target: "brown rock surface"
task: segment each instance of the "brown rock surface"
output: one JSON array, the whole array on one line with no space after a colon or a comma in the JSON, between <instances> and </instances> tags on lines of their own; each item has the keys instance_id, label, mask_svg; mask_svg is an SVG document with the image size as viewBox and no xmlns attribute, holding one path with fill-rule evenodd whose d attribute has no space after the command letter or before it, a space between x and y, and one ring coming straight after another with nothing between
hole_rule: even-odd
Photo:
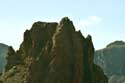
<instances>
[{"instance_id":1,"label":"brown rock surface","mask_svg":"<svg viewBox=\"0 0 125 83\"><path fill-rule=\"evenodd\" d=\"M86 38L83 37L80 31L76 32L72 22L66 17L61 20L59 24L58 23L54 23L38 22L34 23L31 29L32 30L26 30L24 34L24 40L21 45L19 50L13 54L19 56L20 63L15 65L8 70L1 76L1 80L5 83L107 83L107 79L102 70L102 69L93 63L94 53L94 49L91 36L89 36ZM6 64L10 66L10 63Z\"/></svg>"}]
</instances>

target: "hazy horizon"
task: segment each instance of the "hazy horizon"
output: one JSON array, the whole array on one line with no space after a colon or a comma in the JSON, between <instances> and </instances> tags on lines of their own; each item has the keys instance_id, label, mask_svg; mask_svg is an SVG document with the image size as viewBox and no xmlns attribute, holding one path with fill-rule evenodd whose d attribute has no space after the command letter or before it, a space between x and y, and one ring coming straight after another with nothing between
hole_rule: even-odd
<instances>
[{"instance_id":1,"label":"hazy horizon","mask_svg":"<svg viewBox=\"0 0 125 83\"><path fill-rule=\"evenodd\" d=\"M26 0L28 1L22 0L17 2L16 0L3 0L5 1L0 1L0 8L1 12L0 17L0 43L2 43L13 46L16 49L18 49L23 39L23 34L26 29L30 29L33 23L37 21L55 22L59 22L63 17L68 16L73 22L76 29L77 30L81 30L81 31L85 37L89 34L92 36L95 49L99 49L103 48L108 44L112 42L117 40L121 40L125 41L125 24L124 26L125 18L125 10L124 12L125 4L124 6L125 2L124 0L98 0L75 0L77 1L69 0L62 0L64 1L55 0L51 1L47 0L46 1L42 0Z\"/></svg>"}]
</instances>

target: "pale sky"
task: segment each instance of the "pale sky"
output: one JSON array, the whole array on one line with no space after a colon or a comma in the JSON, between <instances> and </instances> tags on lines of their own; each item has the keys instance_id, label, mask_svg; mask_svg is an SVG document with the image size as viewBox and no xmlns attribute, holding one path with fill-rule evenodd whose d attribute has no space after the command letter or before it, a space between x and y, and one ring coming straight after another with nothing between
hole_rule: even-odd
<instances>
[{"instance_id":1,"label":"pale sky","mask_svg":"<svg viewBox=\"0 0 125 83\"><path fill-rule=\"evenodd\" d=\"M60 21L62 17L67 16L73 21L76 28L76 30L81 30L84 36L86 37L88 33L89 34L92 35L93 41L95 48L95 49L99 49L103 48L108 44L116 40L121 40L125 41L125 0L0 0L0 43L2 43L13 46L16 49L18 49L23 39L23 34L26 29L30 29L32 24L37 21L47 21L52 22L50 21L55 21L59 22Z\"/></svg>"}]
</instances>

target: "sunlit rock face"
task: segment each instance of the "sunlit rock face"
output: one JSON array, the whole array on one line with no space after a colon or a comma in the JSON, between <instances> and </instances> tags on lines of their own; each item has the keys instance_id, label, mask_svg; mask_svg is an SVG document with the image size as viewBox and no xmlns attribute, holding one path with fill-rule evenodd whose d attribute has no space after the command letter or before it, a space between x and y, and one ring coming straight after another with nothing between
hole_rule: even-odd
<instances>
[{"instance_id":1,"label":"sunlit rock face","mask_svg":"<svg viewBox=\"0 0 125 83\"><path fill-rule=\"evenodd\" d=\"M125 59L125 42L121 41L116 41L112 43L111 43L106 46L106 48L99 50L98 49L95 53L95 57L94 60L96 64L100 66L104 71L104 73L108 76L109 80L109 83L124 83L125 81L125 63L124 65ZM115 81L116 80L118 81Z\"/></svg>"},{"instance_id":2,"label":"sunlit rock face","mask_svg":"<svg viewBox=\"0 0 125 83\"><path fill-rule=\"evenodd\" d=\"M108 83L107 77L104 74L101 68L93 63L94 55L94 49L91 36L90 35L86 38L84 38L80 31L75 31L75 28L72 22L73 21L70 21L68 17L64 17L60 22L61 23L52 22L54 23L40 22L35 22L30 30L26 30L24 34L24 40L20 46L19 50L15 52L12 48L10 48L8 58L8 62L6 66L6 71L0 78L3 83ZM11 63L10 63L13 59L15 61ZM13 56L13 58L10 57Z\"/></svg>"}]
</instances>

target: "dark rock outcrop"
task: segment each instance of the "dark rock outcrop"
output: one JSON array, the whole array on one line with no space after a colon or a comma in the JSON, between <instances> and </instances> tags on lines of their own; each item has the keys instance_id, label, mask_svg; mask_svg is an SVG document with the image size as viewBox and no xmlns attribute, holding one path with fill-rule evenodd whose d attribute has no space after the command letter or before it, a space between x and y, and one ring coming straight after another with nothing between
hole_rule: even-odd
<instances>
[{"instance_id":1,"label":"dark rock outcrop","mask_svg":"<svg viewBox=\"0 0 125 83\"><path fill-rule=\"evenodd\" d=\"M8 46L4 44L0 43L0 73L4 72L5 68L5 66L7 63L6 58L8 50Z\"/></svg>"},{"instance_id":2,"label":"dark rock outcrop","mask_svg":"<svg viewBox=\"0 0 125 83\"><path fill-rule=\"evenodd\" d=\"M8 56L14 56L15 58L19 57L19 62L21 63L16 64L11 64L9 63L7 64L9 67L5 73L1 76L1 80L5 83L107 83L107 78L104 74L101 68L93 63L94 55L94 49L91 36L89 36L86 38L83 37L80 31L75 31L75 27L73 25L72 21L71 21L66 17L61 20L59 24L58 23L54 23L38 22L34 23L31 29L30 30L26 30L24 34L24 40L21 45L19 50L16 52L9 53L7 54L13 54ZM14 60L16 61L13 63L18 63L18 59ZM13 65L14 66L9 66L9 65ZM9 57L8 60L9 62Z\"/></svg>"},{"instance_id":3,"label":"dark rock outcrop","mask_svg":"<svg viewBox=\"0 0 125 83\"><path fill-rule=\"evenodd\" d=\"M17 65L21 63L21 60L19 55L17 55L13 48L11 46L9 47L8 48L8 56L6 57L7 63L5 67L5 72L12 68L12 67Z\"/></svg>"},{"instance_id":4,"label":"dark rock outcrop","mask_svg":"<svg viewBox=\"0 0 125 83\"><path fill-rule=\"evenodd\" d=\"M125 63L124 65L125 59L125 42L121 41L116 41L112 43L111 43L106 46L106 48L99 50L96 51L95 54L94 62L98 65L103 69L105 74L106 74L109 79L109 83L124 83L125 81Z\"/></svg>"}]
</instances>

